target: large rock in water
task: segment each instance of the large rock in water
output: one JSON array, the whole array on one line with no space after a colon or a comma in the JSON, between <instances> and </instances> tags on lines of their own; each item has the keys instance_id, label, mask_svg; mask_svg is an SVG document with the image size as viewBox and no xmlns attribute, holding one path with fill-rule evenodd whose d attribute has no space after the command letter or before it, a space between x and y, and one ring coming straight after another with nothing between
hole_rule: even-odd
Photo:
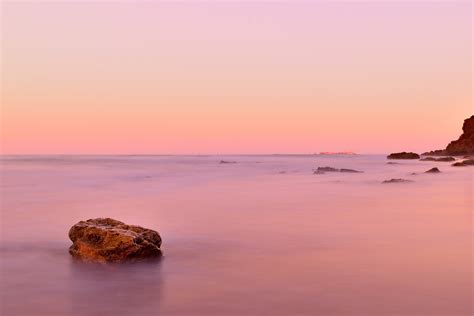
<instances>
[{"instance_id":1,"label":"large rock in water","mask_svg":"<svg viewBox=\"0 0 474 316\"><path fill-rule=\"evenodd\" d=\"M421 157L417 154L412 152L401 152L397 153L393 153L387 156L388 159L418 159Z\"/></svg>"},{"instance_id":2,"label":"large rock in water","mask_svg":"<svg viewBox=\"0 0 474 316\"><path fill-rule=\"evenodd\" d=\"M464 121L463 128L463 133L457 140L450 142L446 148L446 153L453 155L462 155L474 153L474 115Z\"/></svg>"},{"instance_id":3,"label":"large rock in water","mask_svg":"<svg viewBox=\"0 0 474 316\"><path fill-rule=\"evenodd\" d=\"M161 256L161 252L160 248L162 241L158 232L138 226L128 225L122 222L109 218L98 218L96 219L90 219L86 221L82 221L72 226L69 232L69 237L73 243L69 250L70 254L75 258L81 259L86 261L103 262L115 262L134 261Z\"/></svg>"}]
</instances>

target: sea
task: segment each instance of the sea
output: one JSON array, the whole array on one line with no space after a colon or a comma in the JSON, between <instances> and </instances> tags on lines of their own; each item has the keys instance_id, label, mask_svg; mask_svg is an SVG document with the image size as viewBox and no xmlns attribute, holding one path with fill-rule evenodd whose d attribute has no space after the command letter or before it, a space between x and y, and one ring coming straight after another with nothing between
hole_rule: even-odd
<instances>
[{"instance_id":1,"label":"sea","mask_svg":"<svg viewBox=\"0 0 474 316\"><path fill-rule=\"evenodd\" d=\"M137 315L226 315L409 316L473 316L473 183L474 167L452 167L450 162L430 162L414 160L393 160L391 165L384 155L231 155L162 156L148 155L72 155L36 156L0 156L0 221L0 315L69 315L76 316ZM67 236L69 228L79 221L99 217L108 217L159 231L163 241L163 257L157 261L120 264L95 264L73 260L67 251L72 243ZM318 167L348 168L363 171L359 173L327 172L323 174L313 174ZM381 183L386 180L402 178L411 182ZM434 167L440 168L441 173L424 173Z\"/></svg>"}]
</instances>

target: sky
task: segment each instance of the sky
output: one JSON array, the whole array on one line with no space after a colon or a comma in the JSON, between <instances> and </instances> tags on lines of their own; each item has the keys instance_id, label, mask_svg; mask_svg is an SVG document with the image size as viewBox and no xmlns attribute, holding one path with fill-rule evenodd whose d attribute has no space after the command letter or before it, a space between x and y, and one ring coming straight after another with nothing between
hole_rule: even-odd
<instances>
[{"instance_id":1,"label":"sky","mask_svg":"<svg viewBox=\"0 0 474 316\"><path fill-rule=\"evenodd\" d=\"M406 150L418 152L442 148L460 135L463 120L473 114L472 79L473 8L470 1L219 1L38 1L7 1L1 3L1 154L157 154L310 153L324 151L352 151L360 153L383 153Z\"/></svg>"}]
</instances>

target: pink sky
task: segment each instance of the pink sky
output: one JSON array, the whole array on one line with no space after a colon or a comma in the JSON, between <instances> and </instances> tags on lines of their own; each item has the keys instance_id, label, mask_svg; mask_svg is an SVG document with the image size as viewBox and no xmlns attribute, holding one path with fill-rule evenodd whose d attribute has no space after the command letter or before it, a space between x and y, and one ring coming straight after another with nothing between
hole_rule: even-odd
<instances>
[{"instance_id":1,"label":"pink sky","mask_svg":"<svg viewBox=\"0 0 474 316\"><path fill-rule=\"evenodd\" d=\"M271 2L160 2L114 1L64 3L58 2L7 2L2 3L2 99L1 110L2 154L38 153L42 154L79 153L174 153L178 154L233 153L303 153L350 150L365 153L382 153L401 150L422 151L441 148L461 133L462 121L473 113L472 98L472 4L468 1L430 2Z\"/></svg>"}]
</instances>

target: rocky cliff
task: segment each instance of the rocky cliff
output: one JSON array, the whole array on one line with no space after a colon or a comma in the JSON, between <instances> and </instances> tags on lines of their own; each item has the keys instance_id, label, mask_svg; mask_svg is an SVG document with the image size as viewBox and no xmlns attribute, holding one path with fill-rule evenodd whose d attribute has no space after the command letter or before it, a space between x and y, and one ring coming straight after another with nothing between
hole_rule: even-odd
<instances>
[{"instance_id":1,"label":"rocky cliff","mask_svg":"<svg viewBox=\"0 0 474 316\"><path fill-rule=\"evenodd\" d=\"M474 154L474 115L465 120L463 126L463 134L456 140L449 143L446 149L436 150L424 153L421 155L428 156L426 155L435 156L443 156L458 155L456 156L465 155L470 155Z\"/></svg>"},{"instance_id":2,"label":"rocky cliff","mask_svg":"<svg viewBox=\"0 0 474 316\"><path fill-rule=\"evenodd\" d=\"M463 128L463 133L457 140L450 142L446 148L446 152L450 155L461 155L470 154L474 153L474 115L464 121Z\"/></svg>"}]
</instances>

